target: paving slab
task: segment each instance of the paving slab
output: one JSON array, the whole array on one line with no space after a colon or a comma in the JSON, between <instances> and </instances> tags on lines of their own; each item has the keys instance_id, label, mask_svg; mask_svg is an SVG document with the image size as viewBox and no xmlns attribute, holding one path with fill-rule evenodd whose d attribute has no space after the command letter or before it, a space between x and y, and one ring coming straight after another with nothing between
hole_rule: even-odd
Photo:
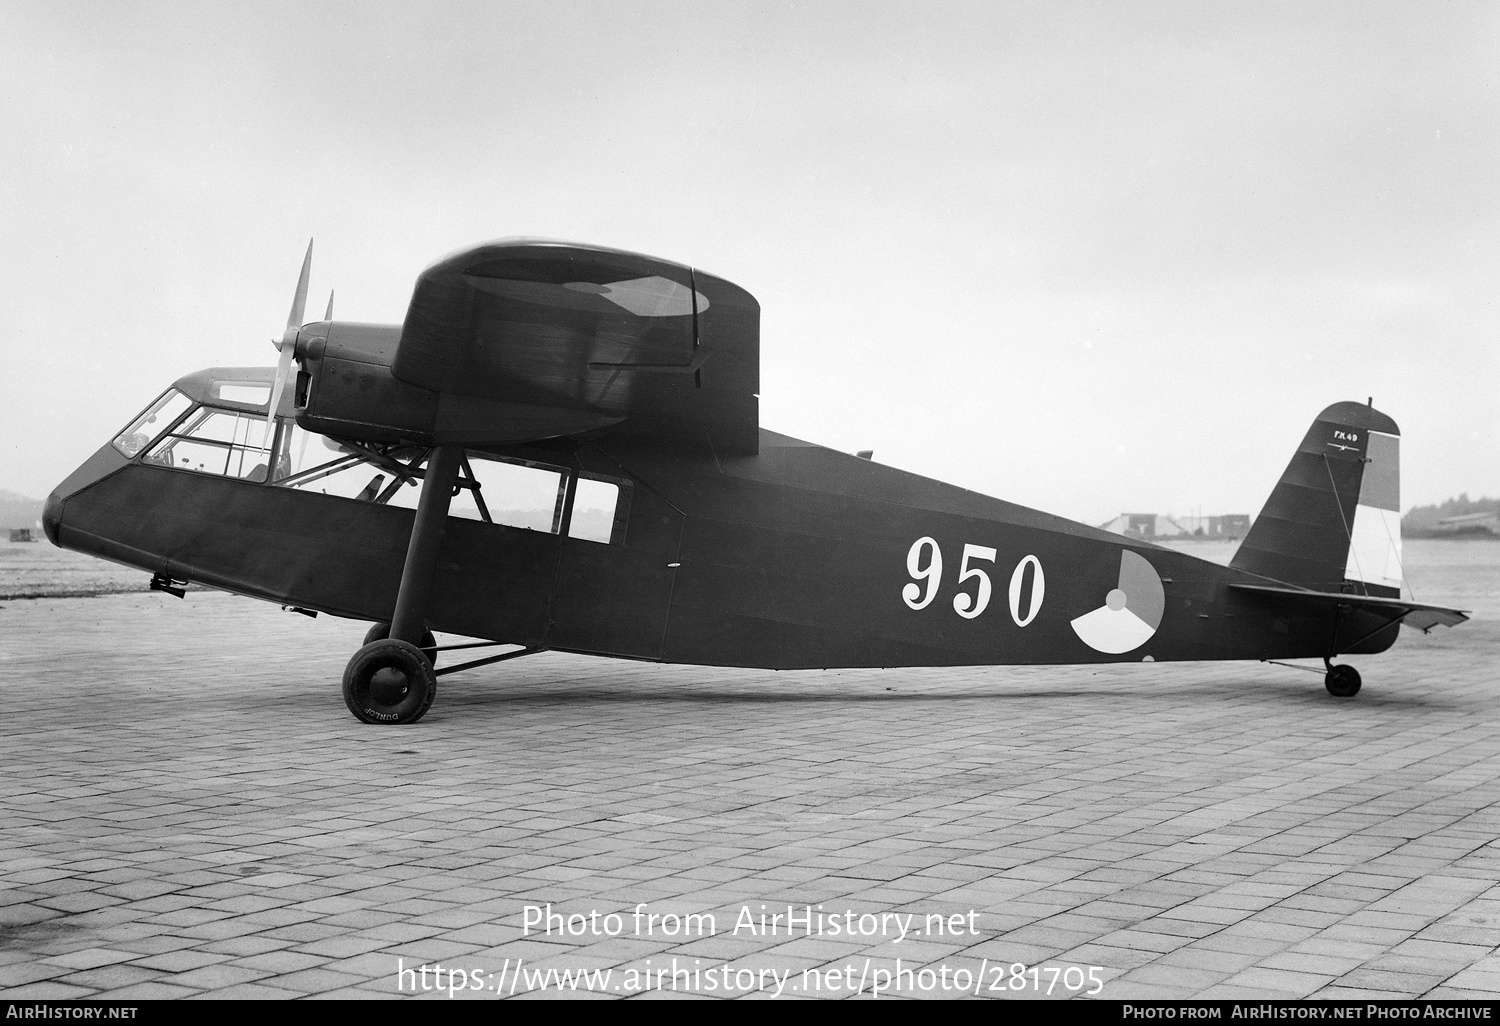
<instances>
[{"instance_id":1,"label":"paving slab","mask_svg":"<svg viewBox=\"0 0 1500 1026\"><path fill-rule=\"evenodd\" d=\"M417 725L384 729L353 721L337 685L366 625L325 617L312 620L218 592L191 592L185 600L143 593L0 602L0 657L11 681L0 753L10 783L0 807L0 994L9 997L487 997L534 994L768 996L781 973L785 994L905 987L910 996L935 996L959 978L982 997L1038 997L1054 969L1053 997L1087 997L1092 969L1106 998L1496 996L1500 963L1500 622L1479 619L1447 634L1411 635L1381 657L1351 658L1366 680L1357 699L1332 700L1316 676L1258 663L778 672L642 664L549 653L442 679L434 709ZM926 934L929 915L964 924L962 933ZM911 917L904 939L890 929L890 916Z\"/></svg>"}]
</instances>

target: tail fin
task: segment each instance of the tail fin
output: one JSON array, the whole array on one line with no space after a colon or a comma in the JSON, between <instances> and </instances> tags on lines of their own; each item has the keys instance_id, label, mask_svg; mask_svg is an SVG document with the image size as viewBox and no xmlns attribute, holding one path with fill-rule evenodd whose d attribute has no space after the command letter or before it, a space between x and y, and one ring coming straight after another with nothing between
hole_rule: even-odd
<instances>
[{"instance_id":1,"label":"tail fin","mask_svg":"<svg viewBox=\"0 0 1500 1026\"><path fill-rule=\"evenodd\" d=\"M1402 584L1399 490L1399 429L1391 418L1367 405L1344 401L1328 407L1317 417L1229 565L1260 576L1321 591L1341 591L1348 582L1358 593L1397 598Z\"/></svg>"}]
</instances>

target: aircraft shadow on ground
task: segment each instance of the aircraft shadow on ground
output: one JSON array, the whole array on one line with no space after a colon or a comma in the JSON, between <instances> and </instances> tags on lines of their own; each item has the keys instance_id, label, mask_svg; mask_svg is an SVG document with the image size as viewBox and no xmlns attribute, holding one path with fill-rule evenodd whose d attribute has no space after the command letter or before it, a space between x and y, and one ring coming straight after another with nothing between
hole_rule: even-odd
<instances>
[{"instance_id":1,"label":"aircraft shadow on ground","mask_svg":"<svg viewBox=\"0 0 1500 1026\"><path fill-rule=\"evenodd\" d=\"M1243 699L1257 705L1269 699L1319 706L1347 705L1351 711L1370 708L1438 711L1461 708L1462 703L1446 701L1432 694L1404 695L1392 691L1361 695L1353 701L1334 699L1309 674L1308 682L1251 680L1213 683L1185 682L1123 693L1107 683L1095 688L1074 685L1057 688L996 686L995 690L950 692L926 688L911 691L874 684L866 694L844 684L831 694L829 686L810 687L767 685L760 691L744 686L720 687L691 684L624 685L606 688L584 682L571 687L548 683L544 694L527 693L522 684L487 688L482 681L443 684L443 702L455 708L535 706L567 703L616 704L663 702L683 704L732 704L779 705L813 704L950 703L1084 700L1129 705L1155 705ZM441 708L435 706L430 716L441 716Z\"/></svg>"},{"instance_id":2,"label":"aircraft shadow on ground","mask_svg":"<svg viewBox=\"0 0 1500 1026\"><path fill-rule=\"evenodd\" d=\"M891 685L831 680L824 682L703 683L676 678L664 681L604 683L594 680L498 680L479 676L439 681L439 700L425 719L439 721L492 708L500 715L507 709L571 705L619 706L637 703L665 703L678 706L735 705L762 706L920 704L1012 703L1042 701L1065 705L1070 702L1108 703L1116 708L1202 705L1206 703L1232 703L1252 715L1268 702L1293 703L1299 708L1357 715L1381 709L1412 713L1478 712L1482 709L1460 691L1437 693L1424 684L1420 693L1403 692L1401 680L1377 681L1352 699L1336 699L1326 694L1319 676L1289 671L1285 677L1206 680L1186 678L1150 685L1114 678L1083 684L1072 682L1055 687L999 682L980 692L968 686L946 691L940 684ZM259 717L278 707L290 715L305 716L338 696L336 686L323 685L302 690L227 695L213 704L242 709Z\"/></svg>"}]
</instances>

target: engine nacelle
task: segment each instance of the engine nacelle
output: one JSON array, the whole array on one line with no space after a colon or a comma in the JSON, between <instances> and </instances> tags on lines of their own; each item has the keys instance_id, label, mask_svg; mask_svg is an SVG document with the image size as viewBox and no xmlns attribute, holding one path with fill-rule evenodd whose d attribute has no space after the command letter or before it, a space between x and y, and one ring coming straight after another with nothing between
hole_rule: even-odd
<instances>
[{"instance_id":1,"label":"engine nacelle","mask_svg":"<svg viewBox=\"0 0 1500 1026\"><path fill-rule=\"evenodd\" d=\"M433 391L403 382L391 374L391 363L402 332L401 326L338 322L317 322L302 327L295 349L300 365L295 387L296 420L304 429L325 435L381 443L438 444L523 442L583 433L619 423L620 416L568 406L548 406Z\"/></svg>"}]
</instances>

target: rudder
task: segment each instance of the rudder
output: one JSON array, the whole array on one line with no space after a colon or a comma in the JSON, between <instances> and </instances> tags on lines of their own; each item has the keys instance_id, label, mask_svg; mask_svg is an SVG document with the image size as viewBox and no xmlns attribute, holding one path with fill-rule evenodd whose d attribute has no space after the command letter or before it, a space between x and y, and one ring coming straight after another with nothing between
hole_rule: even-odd
<instances>
[{"instance_id":1,"label":"rudder","mask_svg":"<svg viewBox=\"0 0 1500 1026\"><path fill-rule=\"evenodd\" d=\"M1316 418L1229 565L1260 576L1321 591L1351 590L1375 596L1399 597L1402 580L1399 499L1399 430L1393 419L1366 404L1345 401L1328 407Z\"/></svg>"}]
</instances>

